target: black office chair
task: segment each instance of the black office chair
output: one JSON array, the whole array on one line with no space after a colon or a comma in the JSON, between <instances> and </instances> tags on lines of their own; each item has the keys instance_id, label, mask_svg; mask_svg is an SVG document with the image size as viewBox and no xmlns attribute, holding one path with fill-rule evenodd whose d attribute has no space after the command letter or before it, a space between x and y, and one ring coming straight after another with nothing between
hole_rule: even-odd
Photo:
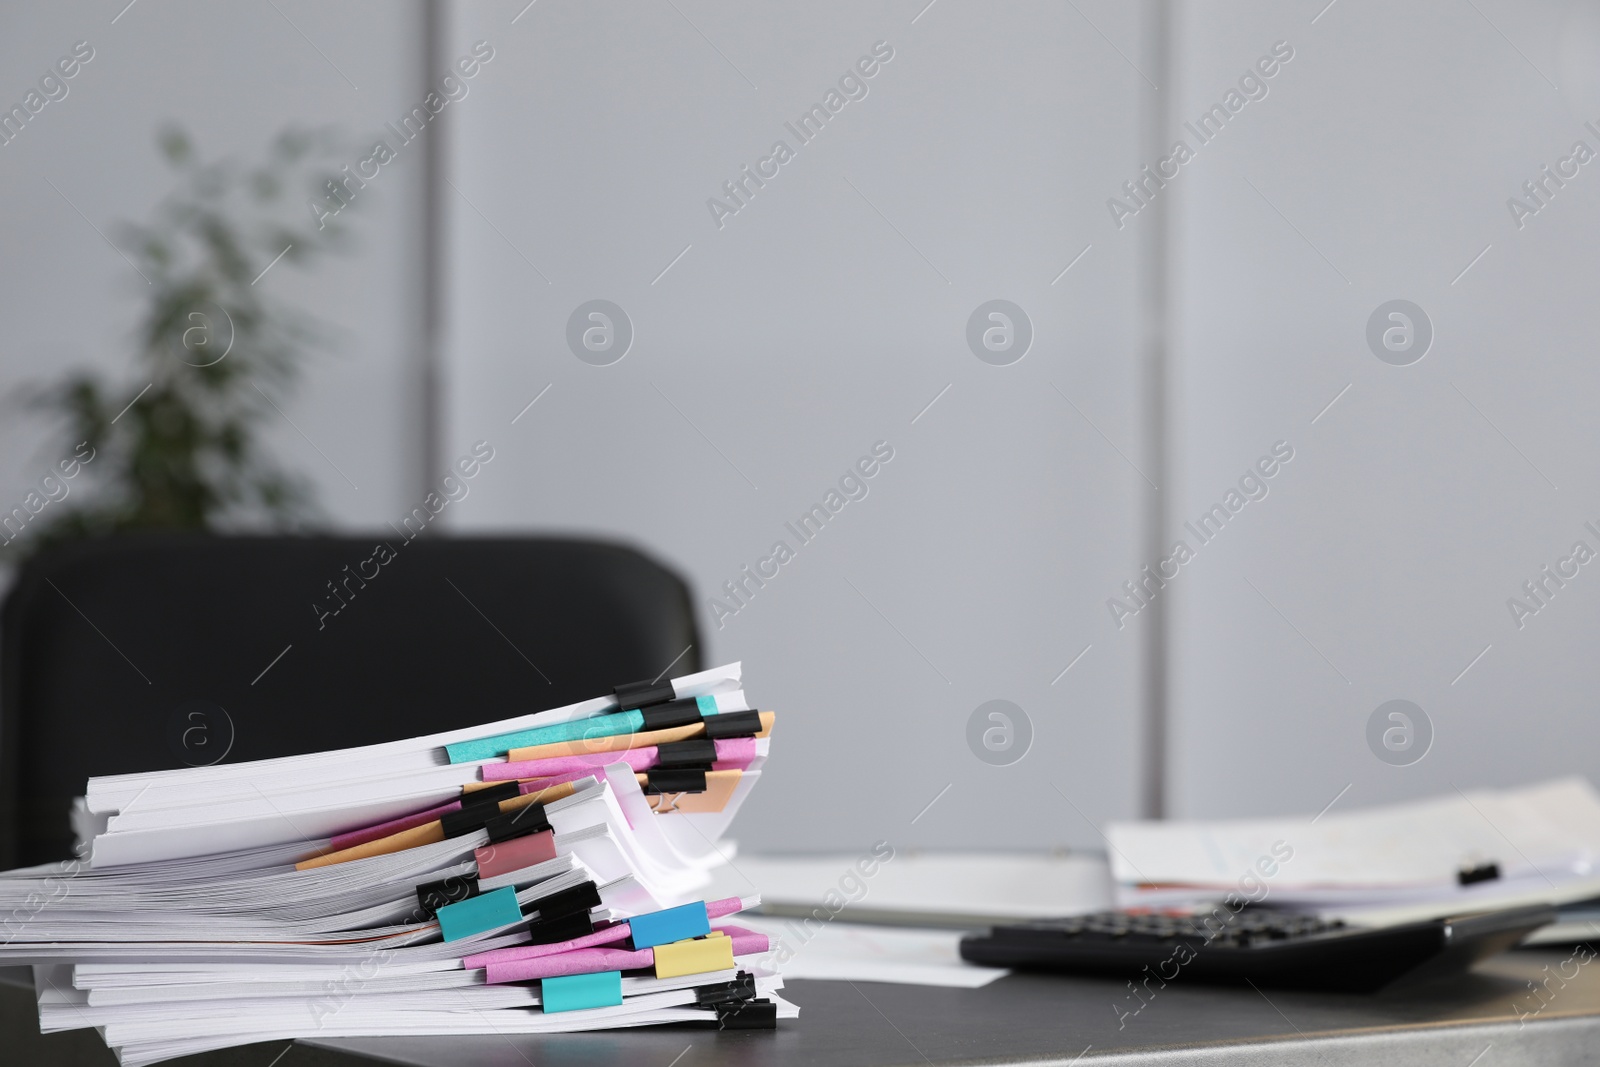
<instances>
[{"instance_id":1,"label":"black office chair","mask_svg":"<svg viewBox=\"0 0 1600 1067\"><path fill-rule=\"evenodd\" d=\"M618 683L698 671L701 655L688 588L679 576L635 550L613 544L557 539L419 538L409 543L393 534L372 537L286 538L159 534L88 541L42 552L25 564L0 614L0 868L66 858L71 851L70 801L93 775L250 760L391 740L504 718L597 696Z\"/></svg>"}]
</instances>

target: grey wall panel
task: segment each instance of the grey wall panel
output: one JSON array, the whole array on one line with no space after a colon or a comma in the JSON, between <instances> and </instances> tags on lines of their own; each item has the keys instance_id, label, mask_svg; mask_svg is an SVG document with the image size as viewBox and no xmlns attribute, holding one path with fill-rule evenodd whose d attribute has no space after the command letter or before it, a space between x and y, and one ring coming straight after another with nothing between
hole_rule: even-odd
<instances>
[{"instance_id":1,"label":"grey wall panel","mask_svg":"<svg viewBox=\"0 0 1600 1067\"><path fill-rule=\"evenodd\" d=\"M451 48L487 40L496 54L461 107L452 150L448 448L487 437L502 456L457 514L461 528L575 530L642 543L685 570L698 587L711 660L743 658L758 701L787 712L769 775L734 831L755 848L854 847L882 837L913 847L1099 844L1089 820L1133 813L1137 802L1139 638L1110 628L1103 601L1137 566L1146 430L1138 401L1137 238L1108 229L1105 198L1137 170L1142 79L1137 9L1115 5L811 4L750 9L681 2L458 6ZM634 331L627 356L606 367L580 361L565 340L569 315L598 298L623 307ZM966 343L968 317L995 298L1024 308L1034 336L1025 357L1004 367L981 361ZM1031 751L1008 766L983 761L969 746L969 719L989 700L1013 701L1031 722ZM786 530L881 440L895 455L809 544ZM894 54L809 144L786 129L881 40ZM720 227L706 201L782 139L795 154ZM795 554L730 617L709 598L783 540ZM997 763L1021 753L1020 731L1005 750L1004 724L982 717L975 747Z\"/></svg>"},{"instance_id":2,"label":"grey wall panel","mask_svg":"<svg viewBox=\"0 0 1600 1067\"><path fill-rule=\"evenodd\" d=\"M1296 49L1264 100L1248 103L1188 167L1177 186L1174 430L1179 448L1173 529L1217 501L1253 461L1281 439L1296 449L1264 500L1247 504L1173 583L1174 792L1179 815L1318 811L1348 786L1343 806L1598 769L1594 641L1600 606L1586 566L1520 627L1507 602L1580 540L1600 552L1600 537L1583 525L1597 515L1592 408L1600 369L1590 355L1600 181L1586 164L1519 226L1507 202L1581 140L1599 152L1600 103L1562 89L1562 51L1600 61L1600 40L1561 3L1381 4L1343 0L1334 5L1183 4L1180 115L1198 115L1276 40ZM1421 306L1432 326L1432 347L1378 356L1366 337L1369 317L1398 298ZM1431 749L1423 756L1421 716L1413 748L1390 751L1381 739L1403 746L1405 723L1387 718L1369 746L1368 720L1391 699L1413 702L1432 727Z\"/></svg>"}]
</instances>

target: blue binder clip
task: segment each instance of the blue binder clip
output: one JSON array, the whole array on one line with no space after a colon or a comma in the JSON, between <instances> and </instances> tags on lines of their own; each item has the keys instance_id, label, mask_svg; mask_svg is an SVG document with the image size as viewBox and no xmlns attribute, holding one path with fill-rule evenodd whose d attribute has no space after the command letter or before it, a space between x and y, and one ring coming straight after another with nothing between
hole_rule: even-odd
<instances>
[{"instance_id":1,"label":"blue binder clip","mask_svg":"<svg viewBox=\"0 0 1600 1067\"><path fill-rule=\"evenodd\" d=\"M704 900L633 917L628 920L634 949L642 949L707 935L711 929Z\"/></svg>"}]
</instances>

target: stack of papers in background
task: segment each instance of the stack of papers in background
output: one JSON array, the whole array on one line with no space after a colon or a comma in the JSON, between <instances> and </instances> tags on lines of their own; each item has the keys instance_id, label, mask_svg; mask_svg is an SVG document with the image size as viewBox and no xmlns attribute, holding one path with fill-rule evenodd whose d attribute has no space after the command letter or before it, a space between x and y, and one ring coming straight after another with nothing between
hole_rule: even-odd
<instances>
[{"instance_id":1,"label":"stack of papers in background","mask_svg":"<svg viewBox=\"0 0 1600 1067\"><path fill-rule=\"evenodd\" d=\"M1217 901L1231 894L1275 907L1315 911L1373 925L1540 902L1563 905L1600 897L1600 794L1583 778L1569 778L1517 788L1455 792L1438 798L1323 815L1273 819L1112 823L1108 828L1111 866L1119 907L1171 907Z\"/></svg>"},{"instance_id":2,"label":"stack of papers in background","mask_svg":"<svg viewBox=\"0 0 1600 1067\"><path fill-rule=\"evenodd\" d=\"M92 779L84 807L104 823L81 860L0 874L0 913L10 913L0 963L34 964L43 1031L96 1026L127 1067L244 1043L308 1036L541 1033L667 1023L766 1028L798 1011L780 998L766 935L726 920L760 903L756 896L705 897L713 869L727 859L719 839L761 773L774 716L746 704L737 664L665 682L618 686L611 696L472 729L347 750L256 762Z\"/></svg>"},{"instance_id":3,"label":"stack of papers in background","mask_svg":"<svg viewBox=\"0 0 1600 1067\"><path fill-rule=\"evenodd\" d=\"M722 869L713 884L722 892L759 891L764 915L800 920L815 917L819 909L843 922L922 928L946 928L962 931L1044 916L1062 916L1106 910L1114 906L1112 887L1105 856L1101 853L1059 852L1047 853L956 851L922 852L897 849L885 841L877 851L858 854L780 855L740 854L737 870Z\"/></svg>"}]
</instances>

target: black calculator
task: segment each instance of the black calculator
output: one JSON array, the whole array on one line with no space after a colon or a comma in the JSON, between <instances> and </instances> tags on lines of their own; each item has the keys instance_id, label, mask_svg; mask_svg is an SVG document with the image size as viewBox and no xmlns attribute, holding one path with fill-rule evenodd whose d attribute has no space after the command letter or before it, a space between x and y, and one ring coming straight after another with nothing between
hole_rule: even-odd
<instances>
[{"instance_id":1,"label":"black calculator","mask_svg":"<svg viewBox=\"0 0 1600 1067\"><path fill-rule=\"evenodd\" d=\"M1251 984L1267 987L1371 992L1402 978L1421 980L1464 971L1476 962L1518 944L1532 932L1556 919L1556 910L1546 904L1385 926L1360 927L1332 919L1247 906L1236 912L1220 904L1211 911L1113 911L992 927L988 934L965 936L959 945L962 958L977 964L1021 969L1105 975L1163 984L1181 977L1199 982Z\"/></svg>"}]
</instances>

